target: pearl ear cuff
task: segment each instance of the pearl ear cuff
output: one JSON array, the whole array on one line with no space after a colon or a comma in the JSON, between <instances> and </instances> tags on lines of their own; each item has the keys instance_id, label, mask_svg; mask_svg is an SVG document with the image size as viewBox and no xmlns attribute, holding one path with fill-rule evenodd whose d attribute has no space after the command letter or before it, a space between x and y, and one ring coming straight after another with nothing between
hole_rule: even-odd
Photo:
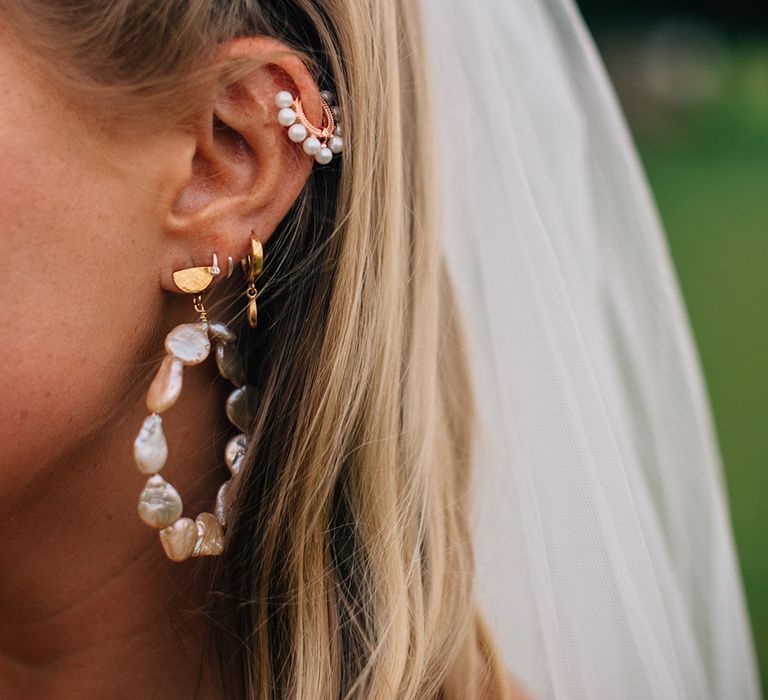
<instances>
[{"instance_id":1,"label":"pearl ear cuff","mask_svg":"<svg viewBox=\"0 0 768 700\"><path fill-rule=\"evenodd\" d=\"M339 122L340 113L338 107L333 105L334 97L330 91L324 91L320 92L323 115L323 127L317 127L310 122L304 111L300 97L294 97L289 91L279 91L275 97L275 104L279 108L277 119L280 124L288 129L288 136L293 142L302 144L303 149L306 154L313 157L318 164L323 165L330 163L334 156L341 153L344 146L341 126Z\"/></svg>"}]
</instances>

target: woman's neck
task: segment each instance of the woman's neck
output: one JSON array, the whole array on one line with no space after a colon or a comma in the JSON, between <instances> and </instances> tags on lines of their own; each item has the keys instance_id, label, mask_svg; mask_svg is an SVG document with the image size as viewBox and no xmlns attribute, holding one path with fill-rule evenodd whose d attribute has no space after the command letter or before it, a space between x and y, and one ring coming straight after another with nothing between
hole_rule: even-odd
<instances>
[{"instance_id":1,"label":"woman's neck","mask_svg":"<svg viewBox=\"0 0 768 700\"><path fill-rule=\"evenodd\" d=\"M40 478L24 487L10 502L0 504L4 516L0 571L0 697L97 697L112 695L137 697L162 696L193 697L200 681L202 641L207 628L195 582L211 562L197 558L178 564L166 559L156 533L139 520L135 507L145 479L132 462L132 443L146 413L141 395L129 408L40 472ZM203 366L186 368L182 396L163 419L169 447L169 459L162 476L175 485L184 500L185 514L211 509L217 488L227 473L220 465L221 441L214 438L217 432L224 438L223 403L226 395L208 360ZM213 697L210 689L202 689L201 697Z\"/></svg>"}]
</instances>

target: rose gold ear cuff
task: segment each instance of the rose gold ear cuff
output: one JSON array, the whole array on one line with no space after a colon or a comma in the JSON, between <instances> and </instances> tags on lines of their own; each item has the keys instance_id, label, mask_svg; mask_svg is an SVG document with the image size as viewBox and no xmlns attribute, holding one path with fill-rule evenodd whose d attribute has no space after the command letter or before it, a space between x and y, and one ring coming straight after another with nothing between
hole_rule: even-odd
<instances>
[{"instance_id":1,"label":"rose gold ear cuff","mask_svg":"<svg viewBox=\"0 0 768 700\"><path fill-rule=\"evenodd\" d=\"M332 105L334 101L334 95L328 91L320 92L323 115L323 127L317 127L310 122L304 111L300 97L294 97L289 91L280 91L275 98L275 103L279 110L277 117L278 122L283 126L288 128L288 136L294 143L302 143L303 150L308 155L313 156L318 164L324 165L330 163L334 155L342 152L344 145L341 135L342 131L339 121L340 113L338 107Z\"/></svg>"}]
</instances>

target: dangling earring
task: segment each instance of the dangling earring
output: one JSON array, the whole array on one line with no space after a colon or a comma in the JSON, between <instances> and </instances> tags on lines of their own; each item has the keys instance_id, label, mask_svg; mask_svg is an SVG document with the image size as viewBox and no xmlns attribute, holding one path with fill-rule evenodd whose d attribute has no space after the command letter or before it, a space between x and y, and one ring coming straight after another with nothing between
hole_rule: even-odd
<instances>
[{"instance_id":1,"label":"dangling earring","mask_svg":"<svg viewBox=\"0 0 768 700\"><path fill-rule=\"evenodd\" d=\"M161 414L173 406L181 392L184 366L200 364L209 356L212 341L216 342L215 357L220 374L237 386L226 402L227 417L244 432L252 420L252 389L246 388L244 368L235 350L236 335L224 324L209 321L201 294L220 272L215 252L212 266L184 269L173 274L174 282L181 291L193 294L193 306L199 317L199 322L181 324L169 332L165 340L166 355L148 391L146 402L150 414L144 421L134 444L134 457L140 472L150 475L139 498L138 511L140 517L146 524L159 529L160 541L167 556L174 561L182 561L192 557L215 555L222 553L232 479L224 481L217 494L214 513L202 512L194 520L182 516L183 503L177 490L159 475L168 458L168 446L163 432ZM233 477L237 476L246 448L246 436L240 433L230 440L225 449L225 461Z\"/></svg>"},{"instance_id":2,"label":"dangling earring","mask_svg":"<svg viewBox=\"0 0 768 700\"><path fill-rule=\"evenodd\" d=\"M255 328L257 324L257 306L256 302L257 292L255 285L256 278L261 274L263 267L263 248L261 243L252 233L251 240L251 251L243 262L243 268L248 280L248 285L246 291L246 295L248 299L247 310L247 317L250 328Z\"/></svg>"}]
</instances>

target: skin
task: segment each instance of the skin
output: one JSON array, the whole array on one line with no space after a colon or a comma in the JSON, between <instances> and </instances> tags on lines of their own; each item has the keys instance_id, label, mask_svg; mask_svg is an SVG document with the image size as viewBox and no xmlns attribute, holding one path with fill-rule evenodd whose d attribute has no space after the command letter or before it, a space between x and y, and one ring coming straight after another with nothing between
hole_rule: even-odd
<instances>
[{"instance_id":1,"label":"skin","mask_svg":"<svg viewBox=\"0 0 768 700\"><path fill-rule=\"evenodd\" d=\"M165 559L155 531L139 521L135 504L145 479L132 462L132 442L145 415L144 394L161 354L164 334L178 323L195 320L190 297L173 292L172 271L196 265L209 265L214 250L222 261L245 257L252 229L264 242L294 202L311 172L312 162L275 121L274 94L285 87L300 93L312 121L320 121L319 92L303 63L289 56L257 69L233 92L213 87L192 130L146 129L129 135L55 90L19 37L0 25L0 229L4 262L0 285L4 370L0 375L0 513L3 531L0 559L0 698L192 697L198 684L203 620L194 609L197 598L190 584L203 559L176 564ZM182 398L163 418L171 455L162 473L181 492L187 516L211 509L217 487L228 475L220 465L223 404L227 387L215 382L213 361L186 369ZM271 56L282 46L269 39L243 38L221 47L224 59ZM214 113L229 129L212 129ZM245 148L233 148L235 133L246 142ZM216 697L204 683L199 697Z\"/></svg>"}]
</instances>

